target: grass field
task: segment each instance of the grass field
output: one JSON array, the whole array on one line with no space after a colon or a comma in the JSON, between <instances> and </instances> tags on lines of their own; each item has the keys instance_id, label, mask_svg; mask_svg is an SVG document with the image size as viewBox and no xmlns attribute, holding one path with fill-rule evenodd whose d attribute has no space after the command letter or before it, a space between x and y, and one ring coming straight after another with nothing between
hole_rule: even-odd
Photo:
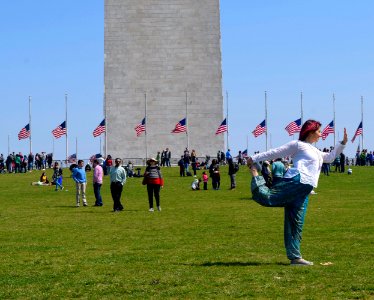
<instances>
[{"instance_id":1,"label":"grass field","mask_svg":"<svg viewBox=\"0 0 374 300\"><path fill-rule=\"evenodd\" d=\"M308 299L374 299L374 167L355 167L352 176L333 173L328 177L322 175L316 195L311 196L303 234L302 253L306 259L314 261L315 265L310 267L290 267L283 246L283 209L261 207L250 199L249 183L250 175L243 166L237 176L238 188L230 192L227 169L222 169L221 191L209 191L190 191L191 177L179 178L177 168L163 169L165 186L161 194L162 212L149 213L146 192L139 178L128 178L122 197L126 209L120 213L111 213L112 204L107 176L102 189L104 207L93 207L94 199L90 173L87 191L89 206L76 208L74 186L68 170L65 170L64 191L55 192L52 187L30 186L31 182L39 178L40 172L21 174L1 174L0 179L0 299L46 299L69 298L101 299L138 298L209 299L213 298Z\"/></svg>"}]
</instances>

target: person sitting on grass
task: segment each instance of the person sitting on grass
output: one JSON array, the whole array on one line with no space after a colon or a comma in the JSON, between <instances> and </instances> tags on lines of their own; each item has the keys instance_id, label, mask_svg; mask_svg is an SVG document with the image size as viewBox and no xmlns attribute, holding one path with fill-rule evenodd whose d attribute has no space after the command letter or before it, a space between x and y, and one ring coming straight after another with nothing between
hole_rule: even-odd
<instances>
[{"instance_id":1,"label":"person sitting on grass","mask_svg":"<svg viewBox=\"0 0 374 300\"><path fill-rule=\"evenodd\" d=\"M195 178L191 185L192 190L200 190L200 185L201 179L199 179Z\"/></svg>"},{"instance_id":2,"label":"person sitting on grass","mask_svg":"<svg viewBox=\"0 0 374 300\"><path fill-rule=\"evenodd\" d=\"M51 185L51 184L48 179L44 171L40 177L39 181L35 182L33 182L30 184L37 186L35 185L40 186L47 186Z\"/></svg>"}]
</instances>

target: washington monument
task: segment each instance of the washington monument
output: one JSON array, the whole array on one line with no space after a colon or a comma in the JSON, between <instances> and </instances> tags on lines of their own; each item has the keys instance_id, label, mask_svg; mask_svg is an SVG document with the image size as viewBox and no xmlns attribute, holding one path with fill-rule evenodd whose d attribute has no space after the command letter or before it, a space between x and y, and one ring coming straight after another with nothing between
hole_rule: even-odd
<instances>
[{"instance_id":1,"label":"washington monument","mask_svg":"<svg viewBox=\"0 0 374 300\"><path fill-rule=\"evenodd\" d=\"M224 134L214 134L224 118L222 89L221 49L220 44L220 13L219 0L105 0L105 14L104 53L105 57L104 76L105 89L104 104L106 123L106 153L115 157L128 158L138 158L153 157L160 151L168 147L171 151L173 157L180 157L186 147L196 150L198 156L215 155L218 150L224 150ZM178 133L171 133L177 123L186 118L186 132ZM146 131L137 136L134 128L145 118Z\"/></svg>"}]
</instances>

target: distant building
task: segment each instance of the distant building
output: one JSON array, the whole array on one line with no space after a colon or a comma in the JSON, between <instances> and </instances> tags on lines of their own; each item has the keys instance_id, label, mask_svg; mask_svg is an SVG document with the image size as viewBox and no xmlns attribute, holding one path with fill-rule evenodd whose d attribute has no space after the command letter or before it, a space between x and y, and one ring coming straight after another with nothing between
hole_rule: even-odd
<instances>
[{"instance_id":1,"label":"distant building","mask_svg":"<svg viewBox=\"0 0 374 300\"><path fill-rule=\"evenodd\" d=\"M196 149L199 156L214 156L217 150L224 150L224 134L214 135L223 118L222 75L221 65L219 0L206 0L202 1L190 0L105 0L105 65L104 69L107 153L115 157L130 158L145 158L147 148L148 157L155 156L157 152L167 147L171 150L172 157L179 157L187 146L191 149ZM170 133L178 122L187 116L188 133ZM138 138L134 129L144 118L147 109L147 137L142 133ZM147 105L145 109L145 97Z\"/></svg>"}]
</instances>

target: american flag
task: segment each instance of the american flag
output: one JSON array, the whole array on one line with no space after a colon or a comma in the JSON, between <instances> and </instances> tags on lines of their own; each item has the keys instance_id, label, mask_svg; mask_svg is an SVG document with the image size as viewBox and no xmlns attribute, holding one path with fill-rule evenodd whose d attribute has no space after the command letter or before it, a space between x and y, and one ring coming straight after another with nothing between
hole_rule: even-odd
<instances>
[{"instance_id":1,"label":"american flag","mask_svg":"<svg viewBox=\"0 0 374 300\"><path fill-rule=\"evenodd\" d=\"M146 118L142 118L144 119L134 128L136 132L137 137L138 137L142 134L141 133L146 131L146 127L145 122L146 124Z\"/></svg>"},{"instance_id":2,"label":"american flag","mask_svg":"<svg viewBox=\"0 0 374 300\"><path fill-rule=\"evenodd\" d=\"M334 121L332 121L323 129L322 134L322 139L325 140L327 136L331 133L334 133Z\"/></svg>"},{"instance_id":3,"label":"american flag","mask_svg":"<svg viewBox=\"0 0 374 300\"><path fill-rule=\"evenodd\" d=\"M242 153L242 156L246 158L247 156L248 158L248 152L246 148Z\"/></svg>"},{"instance_id":4,"label":"american flag","mask_svg":"<svg viewBox=\"0 0 374 300\"><path fill-rule=\"evenodd\" d=\"M173 131L171 132L174 133L180 133L185 132L187 131L186 122L186 118L183 119L177 123Z\"/></svg>"},{"instance_id":5,"label":"american flag","mask_svg":"<svg viewBox=\"0 0 374 300\"><path fill-rule=\"evenodd\" d=\"M22 128L20 132L18 134L18 138L19 140L29 138L31 134L30 127L28 123L26 126Z\"/></svg>"},{"instance_id":6,"label":"american flag","mask_svg":"<svg viewBox=\"0 0 374 300\"><path fill-rule=\"evenodd\" d=\"M257 125L254 131L252 131L253 134L256 138L265 132L266 132L266 123L265 121L267 120L263 120L259 125Z\"/></svg>"},{"instance_id":7,"label":"american flag","mask_svg":"<svg viewBox=\"0 0 374 300\"><path fill-rule=\"evenodd\" d=\"M99 136L106 131L105 123L105 119L103 119L103 121L95 128L93 132L93 136L95 137Z\"/></svg>"},{"instance_id":8,"label":"american flag","mask_svg":"<svg viewBox=\"0 0 374 300\"><path fill-rule=\"evenodd\" d=\"M71 163L75 163L77 158L76 155L76 153L73 154L69 156L68 157L68 162Z\"/></svg>"},{"instance_id":9,"label":"american flag","mask_svg":"<svg viewBox=\"0 0 374 300\"><path fill-rule=\"evenodd\" d=\"M352 143L354 142L356 137L360 135L362 135L363 131L363 128L362 121L361 121L356 131L354 136L351 141L352 141Z\"/></svg>"},{"instance_id":10,"label":"american flag","mask_svg":"<svg viewBox=\"0 0 374 300\"><path fill-rule=\"evenodd\" d=\"M226 118L225 118L220 125L217 130L215 134L217 135L218 134L223 133L227 131L228 127L227 128Z\"/></svg>"},{"instance_id":11,"label":"american flag","mask_svg":"<svg viewBox=\"0 0 374 300\"><path fill-rule=\"evenodd\" d=\"M286 126L285 130L288 132L289 136L293 135L293 134L301 131L301 118L297 119L298 120L293 121Z\"/></svg>"},{"instance_id":12,"label":"american flag","mask_svg":"<svg viewBox=\"0 0 374 300\"><path fill-rule=\"evenodd\" d=\"M53 136L57 139L66 134L67 130L66 129L66 121L65 121L62 123L52 131Z\"/></svg>"}]
</instances>

